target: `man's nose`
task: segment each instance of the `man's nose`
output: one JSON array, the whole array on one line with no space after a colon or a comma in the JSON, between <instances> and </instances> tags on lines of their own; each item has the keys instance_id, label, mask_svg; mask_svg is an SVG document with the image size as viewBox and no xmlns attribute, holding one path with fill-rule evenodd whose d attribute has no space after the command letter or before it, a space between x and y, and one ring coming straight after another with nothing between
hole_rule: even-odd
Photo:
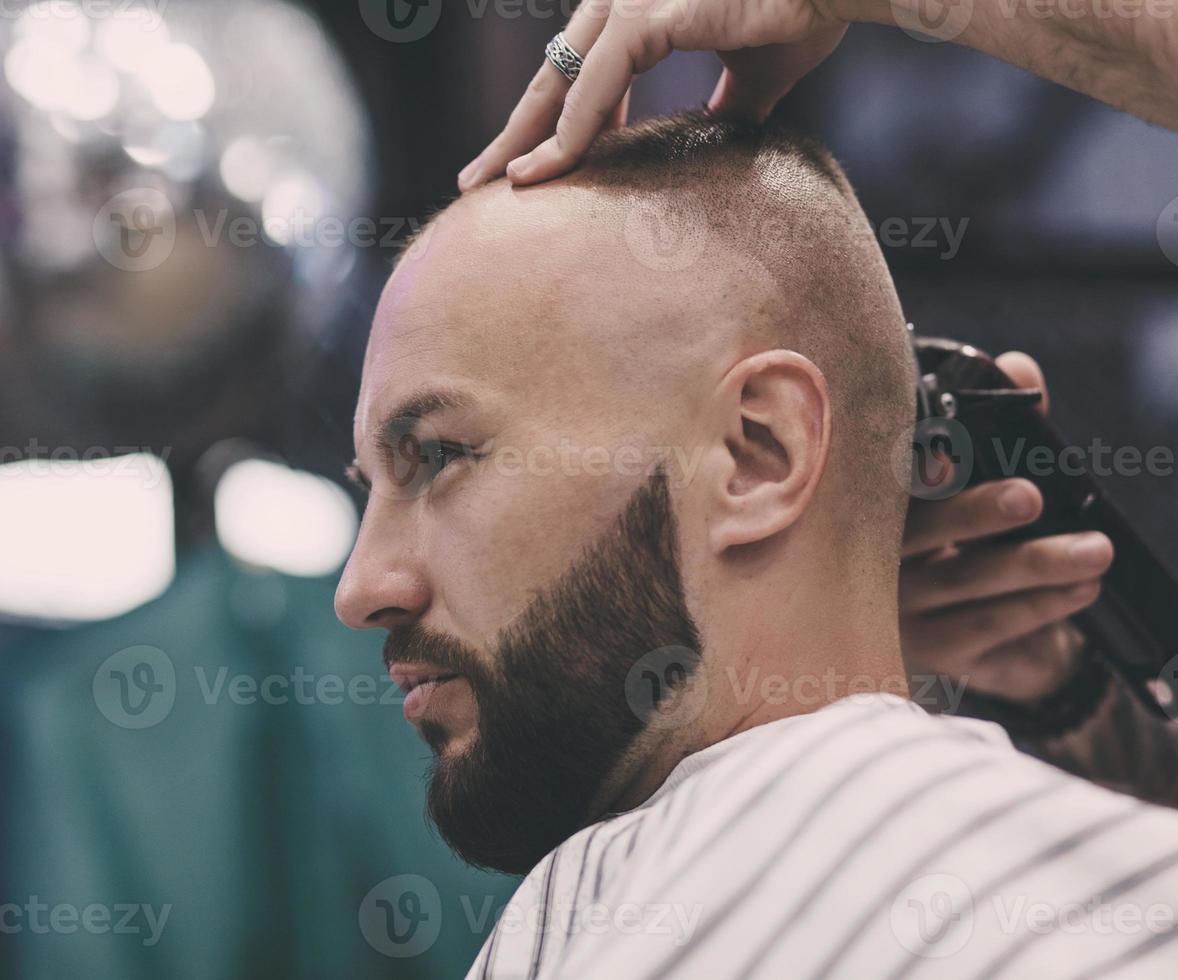
<instances>
[{"instance_id":1,"label":"man's nose","mask_svg":"<svg viewBox=\"0 0 1178 980\"><path fill-rule=\"evenodd\" d=\"M335 611L341 622L353 629L391 628L414 621L421 617L429 606L430 592L423 569L413 557L395 554L395 548L375 549L371 540L366 540L363 531L344 570L335 595Z\"/></svg>"}]
</instances>

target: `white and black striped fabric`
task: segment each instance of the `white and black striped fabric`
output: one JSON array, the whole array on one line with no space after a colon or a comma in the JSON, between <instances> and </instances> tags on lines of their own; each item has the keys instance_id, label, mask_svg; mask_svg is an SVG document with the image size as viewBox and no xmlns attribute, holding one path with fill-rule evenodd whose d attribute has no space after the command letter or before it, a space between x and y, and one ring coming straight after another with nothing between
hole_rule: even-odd
<instances>
[{"instance_id":1,"label":"white and black striped fabric","mask_svg":"<svg viewBox=\"0 0 1178 980\"><path fill-rule=\"evenodd\" d=\"M684 759L646 804L583 829L546 857L522 882L468 974L468 980L519 978L635 978L771 978L777 980L952 978L959 980L1002 978L1178 978L1178 812L1155 807L1082 781L1016 751L1003 731L991 723L932 716L893 694L850 697L809 715L785 719L743 732Z\"/></svg>"}]
</instances>

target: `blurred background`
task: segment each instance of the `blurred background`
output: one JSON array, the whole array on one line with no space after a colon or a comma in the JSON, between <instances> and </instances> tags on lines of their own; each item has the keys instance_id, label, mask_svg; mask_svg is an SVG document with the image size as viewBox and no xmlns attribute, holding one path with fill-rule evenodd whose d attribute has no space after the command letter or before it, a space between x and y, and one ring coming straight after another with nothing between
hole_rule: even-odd
<instances>
[{"instance_id":1,"label":"blurred background","mask_svg":"<svg viewBox=\"0 0 1178 980\"><path fill-rule=\"evenodd\" d=\"M378 295L405 238L454 193L454 175L498 130L572 8L568 0L318 0L99 0L29 4L10 0L0 8L0 735L0 975L24 978L460 977L516 882L457 864L422 819L427 751L404 722L380 660L381 636L349 633L333 619L333 586L358 524L358 502L342 483L365 338ZM834 57L801 84L778 111L795 126L821 135L845 165L879 234L909 316L921 332L1034 353L1045 367L1059 425L1080 446L1178 447L1178 138L972 52L884 28L854 27ZM1112 477L1109 488L1172 563L1178 565L1178 472ZM678 55L635 84L634 118L704 102L719 72L713 56Z\"/></svg>"}]
</instances>

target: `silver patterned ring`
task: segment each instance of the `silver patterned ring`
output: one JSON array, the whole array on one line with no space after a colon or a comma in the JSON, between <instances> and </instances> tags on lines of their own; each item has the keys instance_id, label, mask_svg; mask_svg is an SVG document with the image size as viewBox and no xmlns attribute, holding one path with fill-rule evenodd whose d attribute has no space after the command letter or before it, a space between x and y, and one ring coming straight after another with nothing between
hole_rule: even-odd
<instances>
[{"instance_id":1,"label":"silver patterned ring","mask_svg":"<svg viewBox=\"0 0 1178 980\"><path fill-rule=\"evenodd\" d=\"M571 82L575 82L581 71L585 59L575 51L567 41L563 31L556 34L545 48L545 55L548 61Z\"/></svg>"}]
</instances>

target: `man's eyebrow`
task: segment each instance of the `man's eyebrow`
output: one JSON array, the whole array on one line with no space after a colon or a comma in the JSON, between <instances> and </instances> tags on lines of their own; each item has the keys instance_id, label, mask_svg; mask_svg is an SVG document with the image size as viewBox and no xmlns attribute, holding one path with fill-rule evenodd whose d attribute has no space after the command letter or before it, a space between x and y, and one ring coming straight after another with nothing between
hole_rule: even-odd
<instances>
[{"instance_id":1,"label":"man's eyebrow","mask_svg":"<svg viewBox=\"0 0 1178 980\"><path fill-rule=\"evenodd\" d=\"M403 437L413 432L418 422L432 414L447 409L472 409L476 404L474 397L460 390L452 388L428 388L415 393L405 398L390 411L379 426L378 449L386 459L398 460L398 446ZM355 461L345 469L345 477L366 493L371 492L371 480Z\"/></svg>"},{"instance_id":2,"label":"man's eyebrow","mask_svg":"<svg viewBox=\"0 0 1178 980\"><path fill-rule=\"evenodd\" d=\"M413 432L419 421L435 413L449 409L472 409L476 403L472 396L461 390L452 388L429 388L412 394L396 405L385 417L378 429L381 448L395 448L402 437Z\"/></svg>"}]
</instances>

